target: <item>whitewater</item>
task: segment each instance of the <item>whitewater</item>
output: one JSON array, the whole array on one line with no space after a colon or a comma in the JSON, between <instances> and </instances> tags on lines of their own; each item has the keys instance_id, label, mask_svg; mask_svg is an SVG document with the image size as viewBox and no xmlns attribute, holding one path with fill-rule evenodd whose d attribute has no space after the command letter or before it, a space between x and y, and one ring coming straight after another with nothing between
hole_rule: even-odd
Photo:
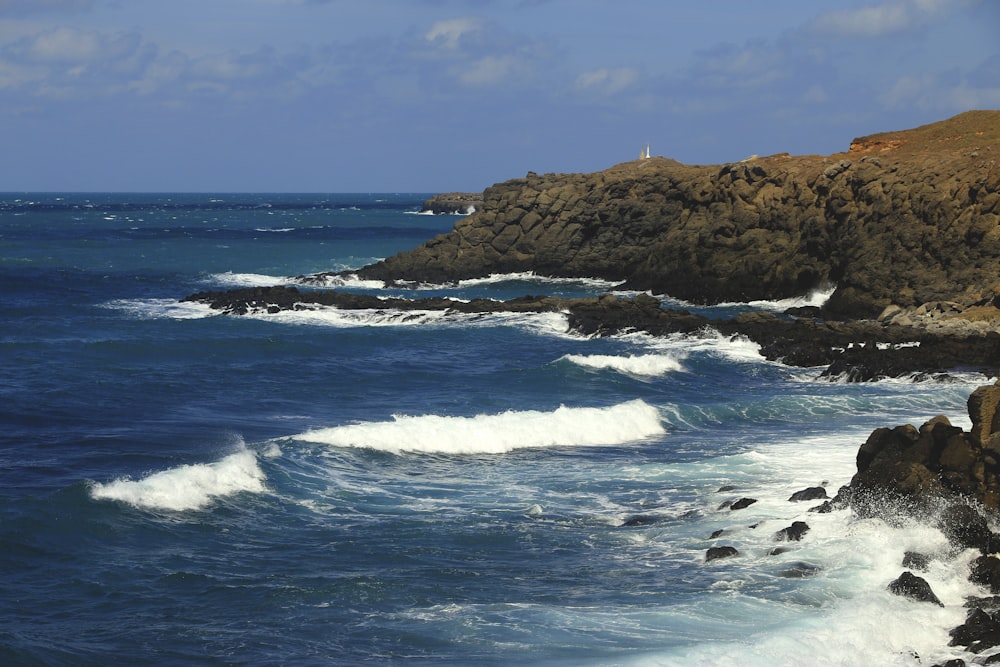
<instances>
[{"instance_id":1,"label":"whitewater","mask_svg":"<svg viewBox=\"0 0 1000 667\"><path fill-rule=\"evenodd\" d=\"M939 531L922 523L889 524L840 510L822 514L788 498L805 487L824 486L831 497L853 475L857 450L874 428L923 422L941 413L965 428L967 395L992 379L968 373L943 380L848 384L763 359L754 343L712 332L656 337L637 332L606 338L577 336L560 313L473 315L455 313L319 308L231 317L182 298L207 289L288 284L304 290L328 287L394 297L508 298L541 293L570 297L601 295L617 286L588 276L554 279L529 273L405 289L341 276L314 281L308 275L350 271L450 230L457 215L416 215L425 195L0 194L0 350L0 665L208 664L427 665L929 665L966 654L948 646L948 630L965 620L964 598L977 592L963 571L973 553L954 553ZM945 606L922 605L888 593L908 550L934 555L925 577ZM823 302L831 287L779 302L683 306L709 317ZM796 520L811 527L800 542L780 541L775 535ZM712 546L733 546L738 557L706 561ZM755 499L747 508L730 509L742 497Z\"/></svg>"}]
</instances>

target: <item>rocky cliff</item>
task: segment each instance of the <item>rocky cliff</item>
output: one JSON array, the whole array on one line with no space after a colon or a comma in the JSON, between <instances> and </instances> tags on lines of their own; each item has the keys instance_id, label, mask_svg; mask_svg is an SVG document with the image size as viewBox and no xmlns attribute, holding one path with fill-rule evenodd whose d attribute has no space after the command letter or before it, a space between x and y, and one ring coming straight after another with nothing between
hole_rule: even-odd
<instances>
[{"instance_id":1,"label":"rocky cliff","mask_svg":"<svg viewBox=\"0 0 1000 667\"><path fill-rule=\"evenodd\" d=\"M904 309L939 300L957 303L960 311L978 305L992 308L1000 282L1000 111L971 111L945 121L910 130L855 138L847 152L828 156L776 155L723 165L693 166L662 158L641 159L592 174L534 174L497 184L483 191L483 208L458 222L452 232L359 271L364 278L442 282L497 273L529 271L551 276L594 277L623 281L627 287L666 294L699 303L786 298L830 282L838 287L827 305L827 315L872 318L892 303Z\"/></svg>"}]
</instances>

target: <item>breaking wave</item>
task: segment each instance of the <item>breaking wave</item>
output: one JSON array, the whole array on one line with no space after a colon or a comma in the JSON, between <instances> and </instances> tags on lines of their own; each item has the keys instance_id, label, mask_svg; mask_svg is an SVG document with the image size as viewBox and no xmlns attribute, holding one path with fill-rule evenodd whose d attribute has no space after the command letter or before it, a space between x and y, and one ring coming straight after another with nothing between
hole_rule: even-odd
<instances>
[{"instance_id":1,"label":"breaking wave","mask_svg":"<svg viewBox=\"0 0 1000 667\"><path fill-rule=\"evenodd\" d=\"M684 370L680 360L675 356L668 354L652 354L621 356L609 355L582 355L570 354L562 357L561 359L585 368L601 370L607 369L634 376L661 376L670 373Z\"/></svg>"},{"instance_id":2,"label":"breaking wave","mask_svg":"<svg viewBox=\"0 0 1000 667\"><path fill-rule=\"evenodd\" d=\"M395 416L392 421L374 422L311 430L296 436L300 440L338 447L368 448L391 453L414 452L457 454L500 454L523 448L617 445L642 440L665 432L658 410L640 399L602 408L573 408L563 406L551 412L531 411L510 411L498 414L461 417L431 415L417 416Z\"/></svg>"},{"instance_id":3,"label":"breaking wave","mask_svg":"<svg viewBox=\"0 0 1000 667\"><path fill-rule=\"evenodd\" d=\"M265 475L259 465L255 454L249 450L243 449L214 463L183 465L152 474L139 480L120 479L104 484L95 482L90 489L91 497L97 500L108 500L119 501L141 509L184 511L202 509L215 499L243 492L260 493L265 491Z\"/></svg>"}]
</instances>

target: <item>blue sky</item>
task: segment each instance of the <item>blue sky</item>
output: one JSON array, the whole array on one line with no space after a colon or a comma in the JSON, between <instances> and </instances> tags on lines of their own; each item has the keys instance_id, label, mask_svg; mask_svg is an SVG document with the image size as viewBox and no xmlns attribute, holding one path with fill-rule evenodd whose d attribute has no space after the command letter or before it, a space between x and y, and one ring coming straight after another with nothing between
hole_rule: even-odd
<instances>
[{"instance_id":1,"label":"blue sky","mask_svg":"<svg viewBox=\"0 0 1000 667\"><path fill-rule=\"evenodd\" d=\"M251 191L266 192L475 191L527 172L595 171L634 158L648 141L654 153L694 164L736 161L753 154L826 154L846 149L853 136L919 126L971 109L1000 109L1000 3L995 0L773 0L767 2L635 0L0 0L0 191Z\"/></svg>"}]
</instances>

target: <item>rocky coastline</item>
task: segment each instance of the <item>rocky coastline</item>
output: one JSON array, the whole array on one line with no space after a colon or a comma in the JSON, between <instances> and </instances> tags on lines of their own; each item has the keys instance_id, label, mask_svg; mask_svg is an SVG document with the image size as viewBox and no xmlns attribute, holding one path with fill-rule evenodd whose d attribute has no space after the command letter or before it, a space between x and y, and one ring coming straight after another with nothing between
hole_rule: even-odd
<instances>
[{"instance_id":1,"label":"rocky coastline","mask_svg":"<svg viewBox=\"0 0 1000 667\"><path fill-rule=\"evenodd\" d=\"M641 329L655 335L714 331L755 341L766 358L795 366L820 367L831 380L866 381L905 376L944 378L954 369L975 370L994 378L1000 362L1000 111L973 111L925 127L856 138L845 153L828 156L775 155L726 165L690 166L665 158L642 159L593 174L535 174L494 185L479 195L450 193L427 201L425 211L470 213L447 232L414 249L356 271L357 277L391 284L444 283L494 274L530 271L553 277L591 277L620 282L620 288L638 294L569 299L530 295L508 301L382 298L336 290L284 286L198 293L186 298L234 315L318 308L432 310L460 313L563 312L571 330L594 337ZM824 500L810 511L842 509L891 522L907 517L937 525L953 545L952 559L969 548L977 552L968 576L985 594L968 601L967 622L951 631L952 645L977 656L974 664L1000 664L1000 537L996 532L1000 507L1000 383L979 388L968 400L972 430L965 432L940 415L920 425L878 427L858 450L856 475L831 499L822 488L805 489L789 501ZM703 304L797 297L825 284L836 286L825 306L776 313L751 311L723 321L664 306L652 292ZM928 583L918 574L936 554L906 554L899 579L886 583L887 589L921 604L941 604ZM808 538L808 523L796 522L774 536L779 544ZM738 557L737 550L712 536L705 560ZM330 274L299 278L303 285L326 283ZM742 497L725 505L730 512L755 502ZM807 566L787 576L810 576ZM967 664L956 657L947 667Z\"/></svg>"},{"instance_id":2,"label":"rocky coastline","mask_svg":"<svg viewBox=\"0 0 1000 667\"><path fill-rule=\"evenodd\" d=\"M727 336L743 336L758 344L764 358L800 367L824 366L823 377L852 382L918 375L944 377L954 369L979 371L992 376L1000 359L1000 332L943 332L936 327L873 321L826 321L811 316L811 308L795 316L761 312L744 313L732 319L714 320L685 310L663 309L660 300L643 293L630 297L606 296L572 299L528 295L507 301L484 299L461 301L442 297L410 299L381 297L330 289L299 289L290 285L196 293L184 300L204 303L221 312L240 316L252 311L273 313L330 306L350 310L446 311L460 313L533 312L566 312L569 330L586 336L607 336L629 331L644 331L654 335L693 334L709 328Z\"/></svg>"}]
</instances>

